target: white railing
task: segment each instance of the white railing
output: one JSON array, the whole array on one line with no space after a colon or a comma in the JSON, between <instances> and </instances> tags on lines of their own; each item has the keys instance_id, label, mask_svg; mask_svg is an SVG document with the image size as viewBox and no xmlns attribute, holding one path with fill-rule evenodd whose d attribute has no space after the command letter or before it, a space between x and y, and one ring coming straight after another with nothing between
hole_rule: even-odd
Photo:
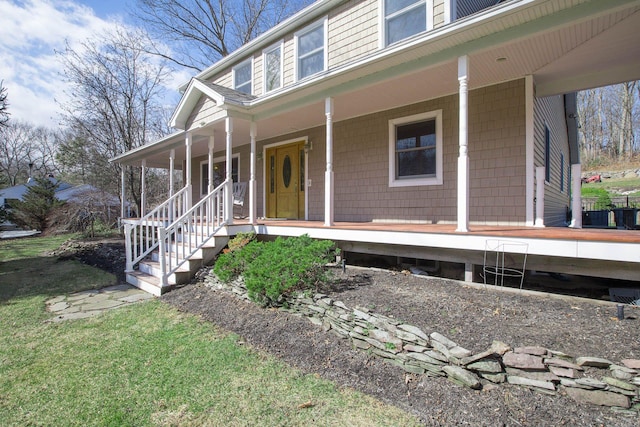
<instances>
[{"instance_id":1,"label":"white railing","mask_svg":"<svg viewBox=\"0 0 640 427\"><path fill-rule=\"evenodd\" d=\"M126 258L126 271L132 271L136 264L159 246L158 231L159 227L173 223L175 219L183 216L187 206L188 187L185 187L154 209L142 218L135 220L123 220L125 236Z\"/></svg>"},{"instance_id":2,"label":"white railing","mask_svg":"<svg viewBox=\"0 0 640 427\"><path fill-rule=\"evenodd\" d=\"M159 248L159 258L162 275L162 287L167 286L169 276L177 271L184 263L222 228L227 222L224 215L225 209L225 193L228 189L227 181L225 181L167 227L158 228Z\"/></svg>"}]
</instances>

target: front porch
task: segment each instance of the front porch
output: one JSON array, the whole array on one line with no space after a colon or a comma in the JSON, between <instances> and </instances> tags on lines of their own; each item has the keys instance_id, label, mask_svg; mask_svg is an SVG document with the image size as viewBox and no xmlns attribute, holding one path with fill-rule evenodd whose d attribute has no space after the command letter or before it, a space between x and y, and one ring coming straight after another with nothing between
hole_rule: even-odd
<instances>
[{"instance_id":1,"label":"front porch","mask_svg":"<svg viewBox=\"0 0 640 427\"><path fill-rule=\"evenodd\" d=\"M473 226L465 233L457 232L455 224L435 224L368 222L337 222L327 228L321 221L277 221L262 219L254 226L237 222L227 230L232 231L236 229L245 231L249 227L261 236L294 236L306 234L313 238L334 240L343 251L347 252L347 263L349 258L348 252L353 252L452 262L465 264L465 281L482 281L482 277L473 277L473 265L483 265L486 241L498 239L526 243L528 247L526 269L557 273L636 281L640 281L640 253L637 248L640 243L640 231L620 230L585 229L550 227L543 228L522 226Z\"/></svg>"}]
</instances>

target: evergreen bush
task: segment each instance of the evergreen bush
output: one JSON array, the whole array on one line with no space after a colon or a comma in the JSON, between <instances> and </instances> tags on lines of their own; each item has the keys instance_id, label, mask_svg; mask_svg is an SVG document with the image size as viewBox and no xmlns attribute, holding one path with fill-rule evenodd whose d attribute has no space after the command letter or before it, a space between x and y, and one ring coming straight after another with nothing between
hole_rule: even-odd
<instances>
[{"instance_id":1,"label":"evergreen bush","mask_svg":"<svg viewBox=\"0 0 640 427\"><path fill-rule=\"evenodd\" d=\"M254 240L237 250L230 251L219 256L214 267L214 272L221 281L228 282L240 275L243 275L249 298L264 305L280 305L283 296L295 290L311 289L329 281L329 274L325 267L326 263L335 259L335 245L332 241L311 239L307 234L299 237L284 238L278 237L274 242L259 242Z\"/></svg>"}]
</instances>

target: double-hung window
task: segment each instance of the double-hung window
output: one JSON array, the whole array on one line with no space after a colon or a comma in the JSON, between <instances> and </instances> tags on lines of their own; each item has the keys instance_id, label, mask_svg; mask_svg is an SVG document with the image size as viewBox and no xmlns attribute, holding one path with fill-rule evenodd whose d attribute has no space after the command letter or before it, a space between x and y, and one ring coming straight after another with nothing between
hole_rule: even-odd
<instances>
[{"instance_id":1,"label":"double-hung window","mask_svg":"<svg viewBox=\"0 0 640 427\"><path fill-rule=\"evenodd\" d=\"M384 8L384 24L385 45L389 45L409 37L427 30L427 4L426 0L382 0Z\"/></svg>"},{"instance_id":2,"label":"double-hung window","mask_svg":"<svg viewBox=\"0 0 640 427\"><path fill-rule=\"evenodd\" d=\"M233 73L234 89L240 92L248 94L252 94L252 62L250 58L237 66L233 68Z\"/></svg>"},{"instance_id":3,"label":"double-hung window","mask_svg":"<svg viewBox=\"0 0 640 427\"><path fill-rule=\"evenodd\" d=\"M442 184L442 109L431 112L390 120L389 125L389 186L394 187L403 186L436 185Z\"/></svg>"},{"instance_id":4,"label":"double-hung window","mask_svg":"<svg viewBox=\"0 0 640 427\"><path fill-rule=\"evenodd\" d=\"M213 174L213 181L212 183L214 188L220 185L226 178L226 161L225 157L219 157L214 159ZM201 180L200 191L202 197L208 193L209 177L208 161L205 160L200 163L201 173ZM232 157L232 172L231 174L233 182L239 182L239 154L234 154Z\"/></svg>"},{"instance_id":5,"label":"double-hung window","mask_svg":"<svg viewBox=\"0 0 640 427\"><path fill-rule=\"evenodd\" d=\"M299 80L322 71L326 69L326 18L311 25L297 33L295 36L296 44L296 55L297 79Z\"/></svg>"},{"instance_id":6,"label":"double-hung window","mask_svg":"<svg viewBox=\"0 0 640 427\"><path fill-rule=\"evenodd\" d=\"M282 87L282 43L280 43L267 49L263 52L264 76L265 74L264 83L264 92L267 93Z\"/></svg>"}]
</instances>

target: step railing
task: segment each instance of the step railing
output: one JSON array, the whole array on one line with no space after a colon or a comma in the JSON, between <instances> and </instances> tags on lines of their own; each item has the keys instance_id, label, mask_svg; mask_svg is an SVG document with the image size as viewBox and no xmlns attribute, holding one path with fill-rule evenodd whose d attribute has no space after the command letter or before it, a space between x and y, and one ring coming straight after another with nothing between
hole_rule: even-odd
<instances>
[{"instance_id":1,"label":"step railing","mask_svg":"<svg viewBox=\"0 0 640 427\"><path fill-rule=\"evenodd\" d=\"M227 223L224 213L226 200L225 193L229 188L226 180L202 199L189 210L167 227L159 227L158 231L159 247L159 258L162 276L161 283L163 287L167 286L169 277L174 273L186 262Z\"/></svg>"},{"instance_id":2,"label":"step railing","mask_svg":"<svg viewBox=\"0 0 640 427\"><path fill-rule=\"evenodd\" d=\"M173 223L175 219L183 216L188 204L187 199L189 188L185 186L171 197L143 217L135 220L123 220L125 236L126 256L126 271L133 271L135 265L157 248L159 247L158 229L162 226Z\"/></svg>"}]
</instances>

